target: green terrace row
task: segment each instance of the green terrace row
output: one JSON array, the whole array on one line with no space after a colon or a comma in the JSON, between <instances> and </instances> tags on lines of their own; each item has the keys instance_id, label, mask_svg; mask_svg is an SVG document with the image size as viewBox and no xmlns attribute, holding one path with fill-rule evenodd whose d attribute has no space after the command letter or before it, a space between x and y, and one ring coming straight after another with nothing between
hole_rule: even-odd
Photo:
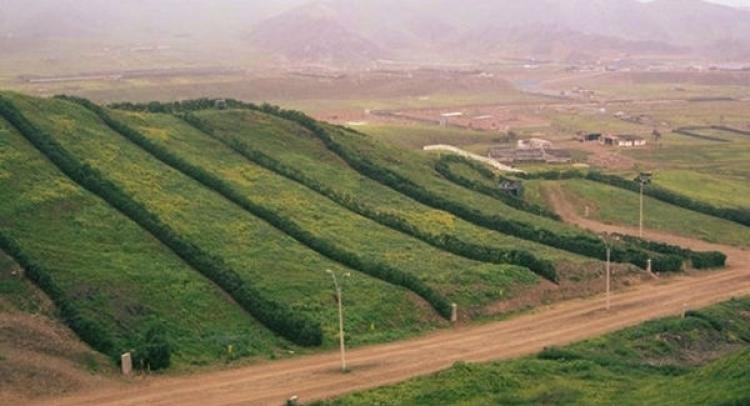
<instances>
[{"instance_id":1,"label":"green terrace row","mask_svg":"<svg viewBox=\"0 0 750 406\"><path fill-rule=\"evenodd\" d=\"M230 100L230 106L262 111L299 123L324 142L327 147L359 172L427 205L448 211L480 226L591 257L600 259L604 257L604 245L598 238L578 232L570 232L570 228L556 222L543 219L505 206L506 210L514 213L512 219L507 217L512 213L504 213L505 217L496 215L492 216L465 204L461 200L467 193L450 193L449 187L463 189L459 186L440 179L430 170L415 168L407 173L416 178L426 174L420 178L429 183L430 190L412 181L410 177L403 174L403 167L420 164L420 158L416 156L403 157L398 151L392 150L384 152L384 147L377 147L360 137L347 148L342 140L348 141L357 136L335 129L327 129L300 113L282 110L268 106L258 107ZM653 251L649 252L642 245L628 244L620 244L614 248L613 256L616 261L632 263L645 268L648 257L653 257L655 271L676 271L682 269L684 259L676 255ZM174 112L206 109L213 106L209 100L198 100L174 105L159 105L161 110ZM151 109L151 104L147 107L130 105L124 107L132 110ZM374 163L370 158L382 156L387 165ZM367 154L352 152L366 144ZM444 194L433 193L441 188L445 190ZM524 216L527 222L522 222L515 219ZM483 202L479 199L472 202L478 204ZM389 167L395 160L398 164ZM336 139L330 133L336 133Z\"/></svg>"},{"instance_id":2,"label":"green terrace row","mask_svg":"<svg viewBox=\"0 0 750 406\"><path fill-rule=\"evenodd\" d=\"M174 345L173 362L178 365L213 362L222 357L228 344L244 355L268 356L289 345L277 338L232 302L212 283L197 273L143 229L65 176L2 118L0 118L0 243L3 250L25 268L26 275L42 288L55 303L62 319L93 347L113 357L134 347L140 334L156 322L162 325L170 332L170 340Z\"/></svg>"}]
</instances>

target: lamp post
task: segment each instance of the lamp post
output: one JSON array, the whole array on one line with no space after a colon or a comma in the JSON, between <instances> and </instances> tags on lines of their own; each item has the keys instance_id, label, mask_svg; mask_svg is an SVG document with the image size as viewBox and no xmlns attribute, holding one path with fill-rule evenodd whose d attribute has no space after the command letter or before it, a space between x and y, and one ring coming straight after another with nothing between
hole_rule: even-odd
<instances>
[{"instance_id":1,"label":"lamp post","mask_svg":"<svg viewBox=\"0 0 750 406\"><path fill-rule=\"evenodd\" d=\"M606 309L608 312L611 308L611 252L612 240L619 240L618 236L611 236L611 237L606 234L599 237L603 242L606 248Z\"/></svg>"},{"instance_id":2,"label":"lamp post","mask_svg":"<svg viewBox=\"0 0 750 406\"><path fill-rule=\"evenodd\" d=\"M341 361L341 369L343 373L347 371L345 351L344 326L343 312L342 297L342 292L341 287L338 283L335 273L331 270L327 268L326 273L330 274L333 280L334 285L336 293L338 307L339 321L339 338ZM349 278L350 274L348 273L344 275Z\"/></svg>"}]
</instances>

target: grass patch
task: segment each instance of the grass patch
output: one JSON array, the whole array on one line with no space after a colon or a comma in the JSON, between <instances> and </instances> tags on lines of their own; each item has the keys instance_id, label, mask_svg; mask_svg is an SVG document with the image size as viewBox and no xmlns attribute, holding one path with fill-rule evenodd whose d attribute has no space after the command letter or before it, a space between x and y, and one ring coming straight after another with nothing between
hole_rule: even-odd
<instances>
[{"instance_id":1,"label":"grass patch","mask_svg":"<svg viewBox=\"0 0 750 406\"><path fill-rule=\"evenodd\" d=\"M750 343L736 339L750 330L750 321L741 314L750 308L750 298L728 302L700 311L706 317L669 318L653 321L609 335L562 348L549 348L536 356L512 361L483 364L458 363L448 370L427 377L417 378L401 384L358 393L318 404L323 405L483 405L508 404L526 405L609 404L741 405L750 398L750 387L746 384L750 371ZM720 331L704 318L709 317L724 326Z\"/></svg>"}]
</instances>

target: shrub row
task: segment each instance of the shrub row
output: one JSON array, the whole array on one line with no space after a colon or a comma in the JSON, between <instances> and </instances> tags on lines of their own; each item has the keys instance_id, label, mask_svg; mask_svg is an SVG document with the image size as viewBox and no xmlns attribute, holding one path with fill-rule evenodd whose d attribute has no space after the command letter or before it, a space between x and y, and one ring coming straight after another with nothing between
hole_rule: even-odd
<instances>
[{"instance_id":1,"label":"shrub row","mask_svg":"<svg viewBox=\"0 0 750 406\"><path fill-rule=\"evenodd\" d=\"M64 173L86 189L97 195L149 232L186 262L226 291L246 310L271 330L300 345L309 346L321 345L323 335L320 325L309 319L294 312L286 306L266 298L257 290L243 281L237 273L226 265L221 258L210 255L186 240L116 185L87 164L80 163L50 136L29 122L14 105L4 99L0 99L0 114L13 125L40 151Z\"/></svg>"},{"instance_id":2,"label":"shrub row","mask_svg":"<svg viewBox=\"0 0 750 406\"><path fill-rule=\"evenodd\" d=\"M487 215L477 210L433 193L391 170L378 165L363 157L349 151L335 140L329 133L312 118L299 111L287 110L266 104L260 106L229 99L226 103L227 108L246 109L258 111L295 122L310 131L323 142L325 146L361 174L387 186L425 205L449 212L476 225L510 235L582 255L602 260L606 258L606 246L599 238L585 235L562 236L548 230L498 216ZM175 113L210 109L214 108L215 103L208 98L167 104L121 104L114 107L132 111L159 111ZM644 269L650 256L646 251L632 247L614 246L612 252L612 259L617 262L631 263ZM661 272L672 272L682 269L682 262L673 257L661 255L653 259L654 270Z\"/></svg>"},{"instance_id":3,"label":"shrub row","mask_svg":"<svg viewBox=\"0 0 750 406\"><path fill-rule=\"evenodd\" d=\"M644 188L644 194L653 198L673 205L704 214L720 218L750 227L750 210L744 209L720 208L707 203L701 202L658 186L654 185L646 185ZM614 175L609 175L594 171L583 173L575 170L558 172L554 171L520 175L527 179L541 179L554 180L580 178L609 185L615 187L635 192L640 192L640 186L638 182L630 180Z\"/></svg>"},{"instance_id":4,"label":"shrub row","mask_svg":"<svg viewBox=\"0 0 750 406\"><path fill-rule=\"evenodd\" d=\"M420 229L406 220L394 214L380 211L370 206L350 195L336 191L313 178L294 168L290 167L275 159L235 139L228 141L213 135L213 129L197 117L188 112L180 116L195 128L223 143L248 160L279 175L303 185L327 198L341 206L355 213L388 227L421 240L435 247L469 259L500 264L508 263L527 267L532 271L553 282L558 283L559 279L552 263L538 258L526 251L518 250L507 250L465 242L453 236L442 234L432 234Z\"/></svg>"},{"instance_id":5,"label":"shrub row","mask_svg":"<svg viewBox=\"0 0 750 406\"><path fill-rule=\"evenodd\" d=\"M502 202L513 208L553 219L559 221L560 217L555 213L539 205L528 202L519 197L513 196L498 189L498 187L490 187L480 182L469 179L454 172L451 168L451 164L463 164L473 169L486 179L498 184L502 181L509 179L497 176L490 170L483 165L479 163L457 155L445 155L439 159L435 166L436 171L448 180L458 185L493 198Z\"/></svg>"},{"instance_id":6,"label":"shrub row","mask_svg":"<svg viewBox=\"0 0 750 406\"><path fill-rule=\"evenodd\" d=\"M622 239L634 245L641 247L650 251L668 255L677 256L689 259L693 268L697 269L718 268L726 266L727 255L717 251L699 252L677 246L671 245L665 243L649 241L630 236L621 236Z\"/></svg>"},{"instance_id":7,"label":"shrub row","mask_svg":"<svg viewBox=\"0 0 750 406\"><path fill-rule=\"evenodd\" d=\"M410 197L419 202L432 207L449 212L476 225L510 235L582 255L603 260L606 256L606 246L600 238L584 235L562 236L548 230L517 221L506 219L497 215L491 216L460 203L435 194L391 170L378 165L367 159L349 151L335 140L330 134L313 119L300 112L281 109L275 106L264 105L257 109L263 112L296 122L309 130L319 138L327 147L360 173ZM650 257L649 253L631 246L614 246L612 250L612 259L617 262L631 263L644 269ZM655 270L661 272L674 272L682 269L682 260L673 256L655 255L652 264Z\"/></svg>"},{"instance_id":8,"label":"shrub row","mask_svg":"<svg viewBox=\"0 0 750 406\"><path fill-rule=\"evenodd\" d=\"M725 143L730 141L719 137L710 136L701 134L694 131L701 129L701 127L684 127L673 130L674 133L705 140Z\"/></svg>"},{"instance_id":9,"label":"shrub row","mask_svg":"<svg viewBox=\"0 0 750 406\"><path fill-rule=\"evenodd\" d=\"M449 318L451 313L451 304L447 299L413 275L382 263L366 260L354 253L346 250L314 235L291 220L282 216L270 209L252 201L240 193L227 183L205 170L189 163L165 148L153 142L136 130L114 119L101 107L85 99L66 97L84 106L99 116L102 121L115 131L166 164L180 171L208 188L217 192L246 211L256 216L315 251L339 263L390 283L407 288L422 297L436 309L442 316Z\"/></svg>"},{"instance_id":10,"label":"shrub row","mask_svg":"<svg viewBox=\"0 0 750 406\"><path fill-rule=\"evenodd\" d=\"M25 271L25 275L53 301L63 322L85 342L96 350L113 358L119 358L114 343L109 331L96 321L84 317L76 306L75 302L69 299L55 281L51 273L46 269L40 266L28 257L14 240L0 232L0 249L16 261ZM4 101L0 98L0 111L4 110Z\"/></svg>"}]
</instances>

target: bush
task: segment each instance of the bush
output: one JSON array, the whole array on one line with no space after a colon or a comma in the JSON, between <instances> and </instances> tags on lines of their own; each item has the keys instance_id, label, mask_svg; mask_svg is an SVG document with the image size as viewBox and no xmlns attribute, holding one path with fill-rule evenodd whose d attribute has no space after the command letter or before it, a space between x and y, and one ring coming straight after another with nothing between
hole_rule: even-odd
<instances>
[{"instance_id":1,"label":"bush","mask_svg":"<svg viewBox=\"0 0 750 406\"><path fill-rule=\"evenodd\" d=\"M706 252L698 252L688 249L664 243L649 241L630 236L621 236L623 240L650 251L670 256L688 259L695 269L720 268L726 265L727 256L723 253L714 251Z\"/></svg>"},{"instance_id":2,"label":"bush","mask_svg":"<svg viewBox=\"0 0 750 406\"><path fill-rule=\"evenodd\" d=\"M451 305L447 299L413 275L382 263L366 260L355 253L348 251L314 235L289 219L280 215L272 210L250 200L227 183L205 170L189 163L165 148L153 142L137 131L114 119L102 108L87 100L74 97L63 97L87 108L96 114L110 128L166 164L176 169L223 196L230 201L317 252L333 260L359 271L393 284L407 288L423 298L429 303L445 318L451 317ZM318 326L316 333L321 332Z\"/></svg>"},{"instance_id":3,"label":"bush","mask_svg":"<svg viewBox=\"0 0 750 406\"><path fill-rule=\"evenodd\" d=\"M166 338L166 332L162 326L157 324L152 326L147 330L138 347L134 350L133 354L134 366L140 368L151 371L166 369L170 366L171 358L171 346Z\"/></svg>"},{"instance_id":4,"label":"bush","mask_svg":"<svg viewBox=\"0 0 750 406\"><path fill-rule=\"evenodd\" d=\"M323 332L319 324L293 311L283 304L273 301L241 279L239 275L220 259L205 252L185 239L163 222L158 217L89 165L80 163L49 135L33 125L11 102L0 97L0 114L66 175L83 187L104 200L149 232L188 264L218 285L238 302L247 311L271 330L300 345L309 346L316 346L322 343ZM82 325L76 331L82 334L95 334L96 326L84 321L74 321ZM65 301L64 305L73 306Z\"/></svg>"},{"instance_id":5,"label":"bush","mask_svg":"<svg viewBox=\"0 0 750 406\"><path fill-rule=\"evenodd\" d=\"M582 359L581 356L569 350L556 347L545 347L537 356L537 358L542 360L557 361L572 361Z\"/></svg>"}]
</instances>

